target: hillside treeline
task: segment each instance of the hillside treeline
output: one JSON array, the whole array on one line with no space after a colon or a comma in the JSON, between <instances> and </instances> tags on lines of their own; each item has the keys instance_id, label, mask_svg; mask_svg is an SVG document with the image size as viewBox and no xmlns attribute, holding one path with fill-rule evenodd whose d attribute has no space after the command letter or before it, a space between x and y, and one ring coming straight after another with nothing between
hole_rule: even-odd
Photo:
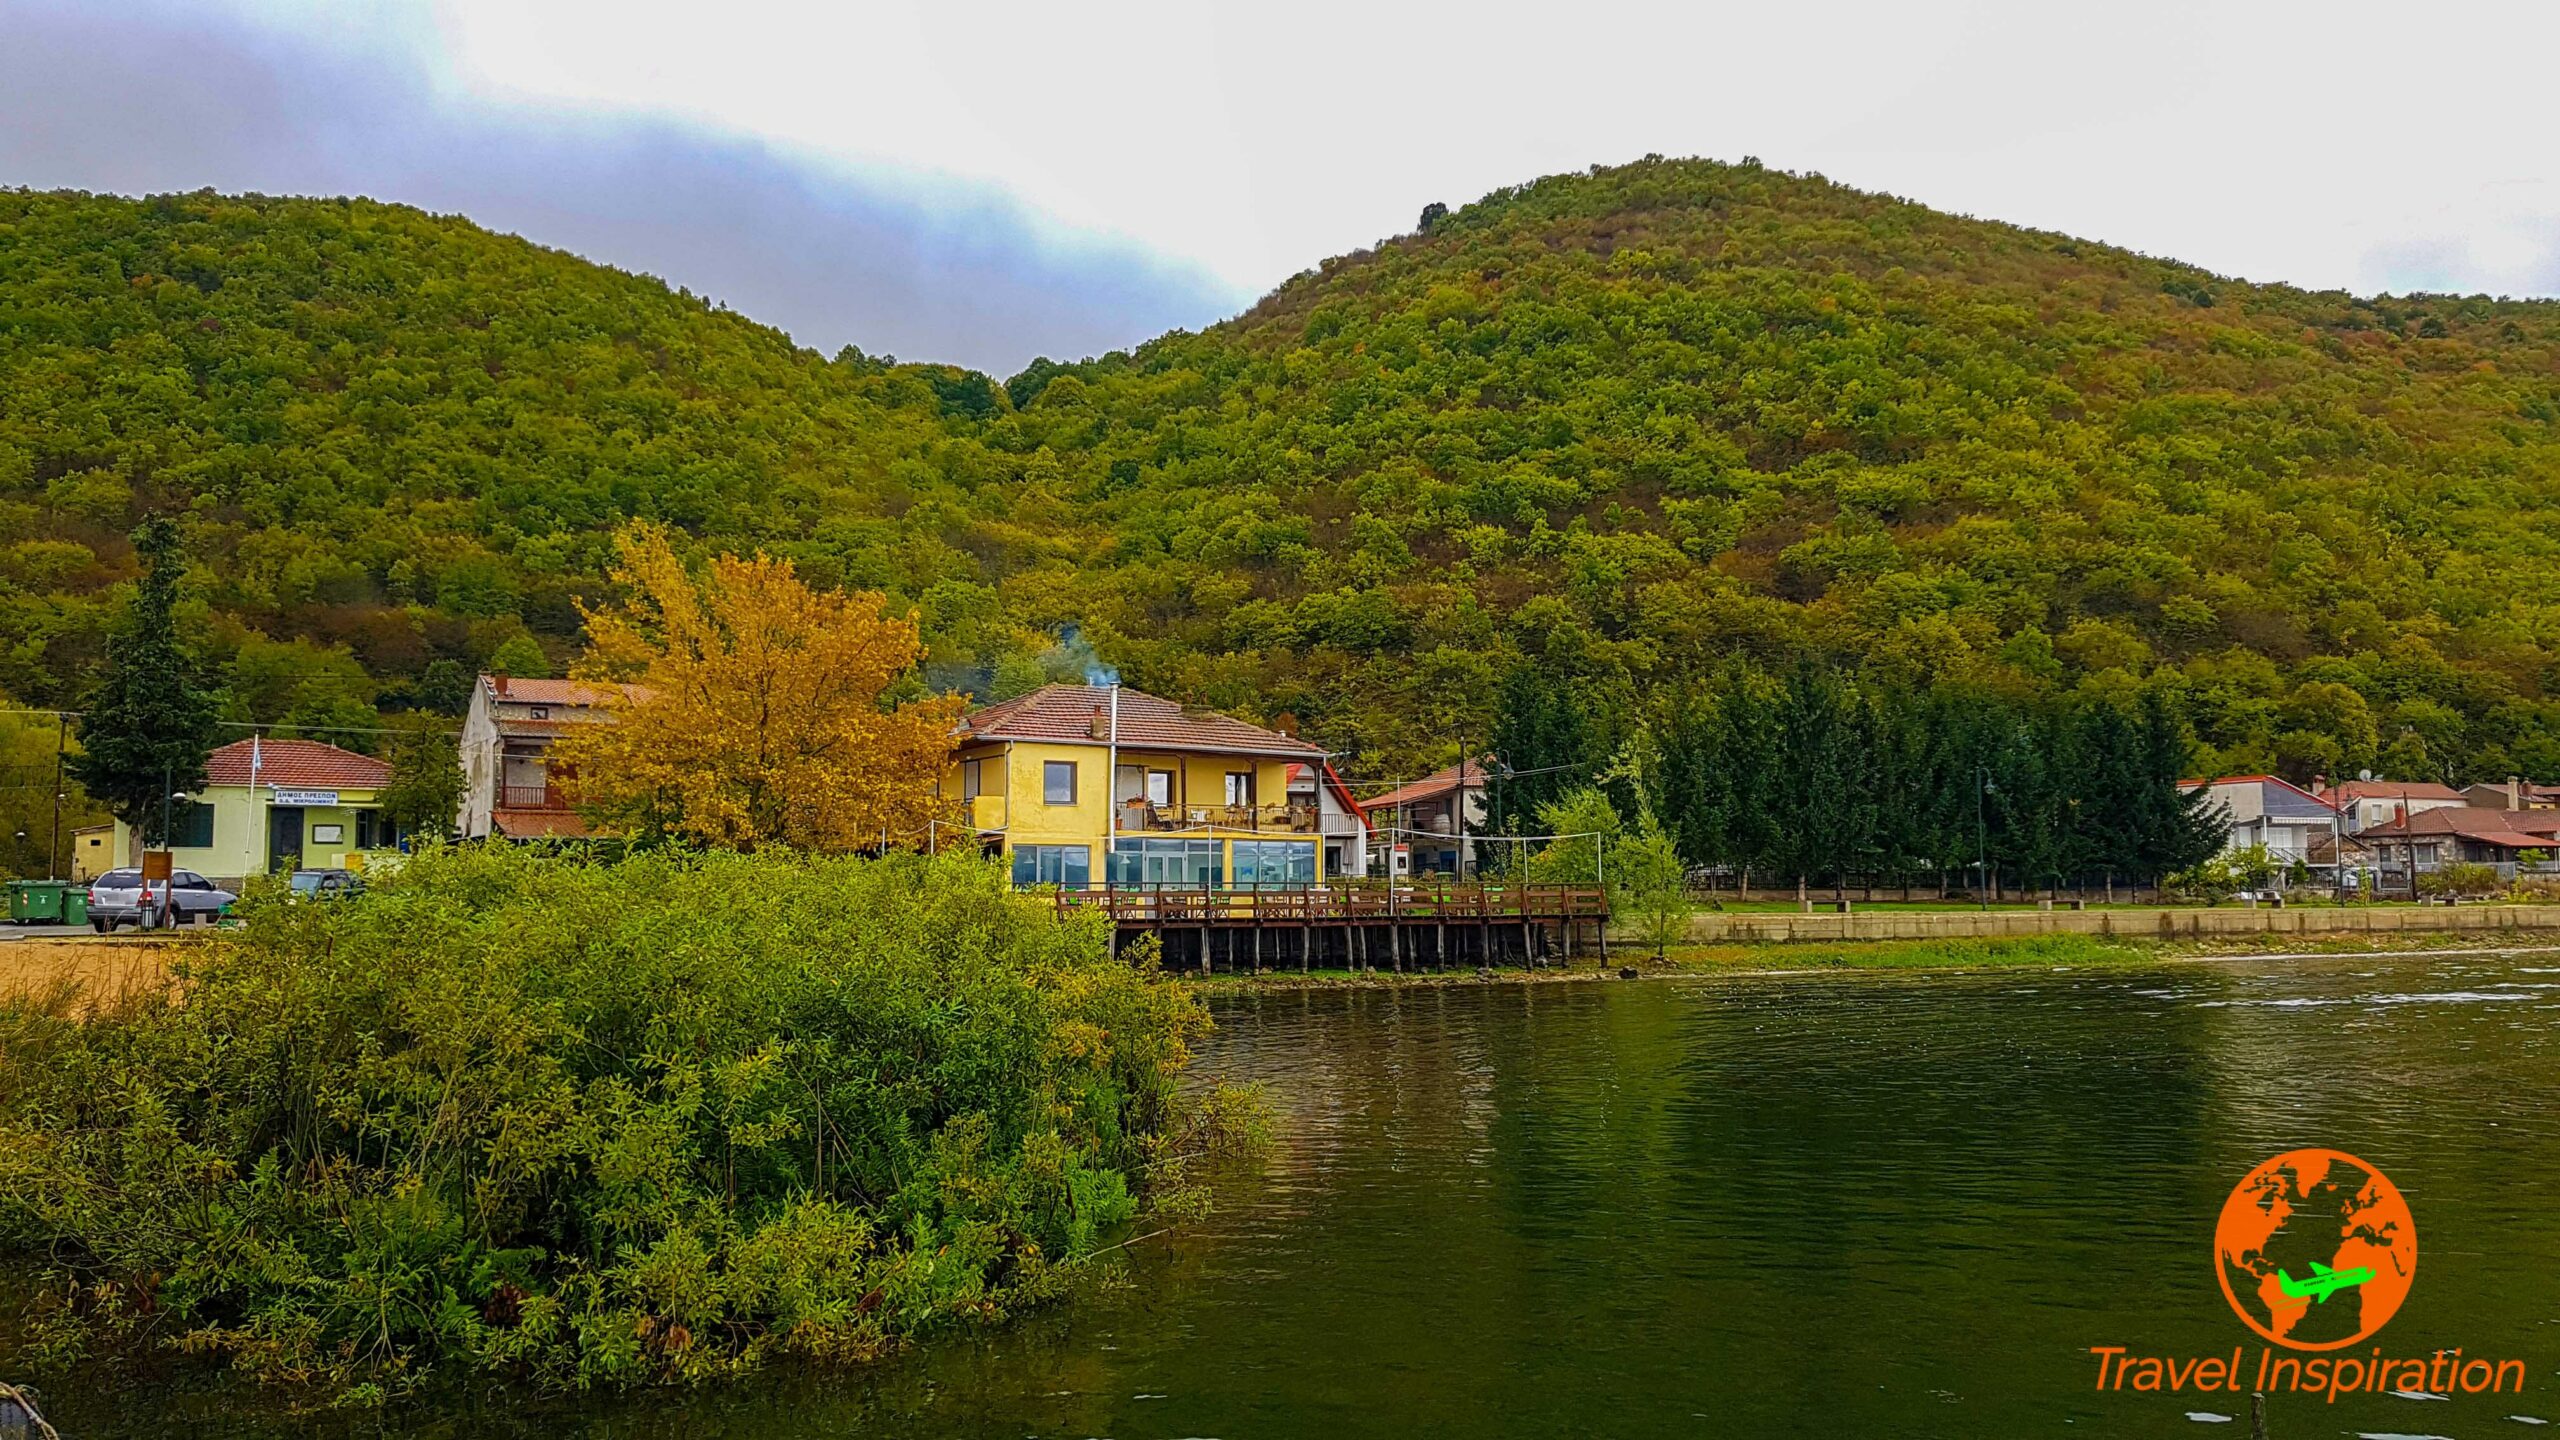
<instances>
[{"instance_id":1,"label":"hillside treeline","mask_svg":"<svg viewBox=\"0 0 2560 1440\"><path fill-rule=\"evenodd\" d=\"M474 667L564 664L620 519L664 519L708 549L768 549L820 582L879 589L920 614L932 652L923 683L1000 696L1081 667L1067 627L1145 688L1263 718L1288 710L1359 773L1417 773L1495 723L1506 674L1523 661L1578 678L1595 709L1628 714L1747 662L1777 676L1809 661L1879 695L1965 687L2044 712L2157 692L2192 733L2195 769L2416 778L2559 777L2560 304L2433 296L2376 299L2246 284L2104 246L1960 217L1753 164L1649 160L1506 190L1297 278L1232 322L1073 365L1041 361L1007 380L862 356L819 357L702 299L447 219L365 202L5 194L0 214L0 688L36 704L73 702L132 561L118 539L145 508L182 509L197 563L194 624L229 675L234 720L346 723L389 706L451 707Z\"/></svg>"}]
</instances>

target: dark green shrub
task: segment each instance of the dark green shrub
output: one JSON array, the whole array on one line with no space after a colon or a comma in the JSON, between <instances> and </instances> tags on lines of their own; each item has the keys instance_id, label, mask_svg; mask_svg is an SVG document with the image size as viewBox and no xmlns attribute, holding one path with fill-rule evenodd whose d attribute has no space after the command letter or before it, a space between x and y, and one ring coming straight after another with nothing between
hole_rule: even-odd
<instances>
[{"instance_id":1,"label":"dark green shrub","mask_svg":"<svg viewBox=\"0 0 2560 1440\"><path fill-rule=\"evenodd\" d=\"M1152 969L1111 957L1102 930L1015 894L980 860L648 854L601 866L495 847L430 851L350 904L244 903L245 928L208 946L170 996L78 1022L64 1006L0 1005L0 1246L45 1250L61 1280L40 1320L67 1343L107 1335L173 1341L269 1377L381 1388L437 1360L513 1369L568 1384L719 1375L779 1354L857 1360L938 1324L994 1317L1056 1289L1065 1263L1135 1213L1141 1176L1166 1173L1188 1044L1208 1023L1198 1003Z\"/></svg>"}]
</instances>

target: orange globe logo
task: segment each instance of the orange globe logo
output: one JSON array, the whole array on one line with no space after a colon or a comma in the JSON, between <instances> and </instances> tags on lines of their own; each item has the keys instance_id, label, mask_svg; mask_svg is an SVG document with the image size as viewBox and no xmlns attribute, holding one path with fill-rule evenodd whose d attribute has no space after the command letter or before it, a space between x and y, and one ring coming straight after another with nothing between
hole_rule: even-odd
<instances>
[{"instance_id":1,"label":"orange globe logo","mask_svg":"<svg viewBox=\"0 0 2560 1440\"><path fill-rule=\"evenodd\" d=\"M2381 1328L2404 1302L2414 1277L2417 1240L2413 1217L2401 1192L2379 1169L2341 1150L2306 1148L2279 1154L2256 1166L2239 1182L2221 1209L2214 1239L2220 1284L2233 1309L2252 1330L2269 1341L2299 1350L2324 1351L2356 1344Z\"/></svg>"}]
</instances>

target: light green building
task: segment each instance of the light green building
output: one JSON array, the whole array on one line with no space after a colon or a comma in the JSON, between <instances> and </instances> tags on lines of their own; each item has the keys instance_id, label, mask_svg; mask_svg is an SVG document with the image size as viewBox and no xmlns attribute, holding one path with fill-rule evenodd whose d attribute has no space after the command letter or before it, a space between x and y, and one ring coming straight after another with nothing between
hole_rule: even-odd
<instances>
[{"instance_id":1,"label":"light green building","mask_svg":"<svg viewBox=\"0 0 2560 1440\"><path fill-rule=\"evenodd\" d=\"M205 784L172 801L173 864L227 885L255 875L301 868L363 869L369 859L398 852L399 837L377 802L389 779L389 767L380 760L311 740L252 738L221 747L208 758ZM121 864L136 864L139 854L130 828L120 822L115 826L114 853Z\"/></svg>"}]
</instances>

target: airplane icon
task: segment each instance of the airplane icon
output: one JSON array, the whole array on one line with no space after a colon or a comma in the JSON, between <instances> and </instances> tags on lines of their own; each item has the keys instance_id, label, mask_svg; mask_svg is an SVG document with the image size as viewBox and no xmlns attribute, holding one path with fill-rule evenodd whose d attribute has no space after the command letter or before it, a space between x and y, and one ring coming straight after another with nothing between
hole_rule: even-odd
<instances>
[{"instance_id":1,"label":"airplane icon","mask_svg":"<svg viewBox=\"0 0 2560 1440\"><path fill-rule=\"evenodd\" d=\"M2375 1271L2362 1267L2345 1271L2337 1271L2317 1261L2311 1263L2312 1278L2298 1282L2280 1268L2278 1275L2281 1292L2291 1298L2308 1298L2323 1304L2338 1290L2357 1286L2375 1278Z\"/></svg>"}]
</instances>

